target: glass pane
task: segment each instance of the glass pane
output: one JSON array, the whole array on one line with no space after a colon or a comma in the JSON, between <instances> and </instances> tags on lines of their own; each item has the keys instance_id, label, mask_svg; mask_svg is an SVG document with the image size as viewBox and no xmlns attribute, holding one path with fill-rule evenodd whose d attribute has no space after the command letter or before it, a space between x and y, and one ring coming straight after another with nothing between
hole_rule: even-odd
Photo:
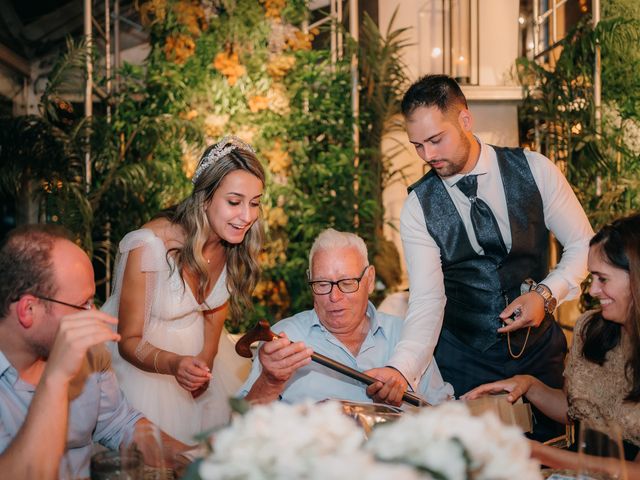
<instances>
[{"instance_id":1,"label":"glass pane","mask_svg":"<svg viewBox=\"0 0 640 480\"><path fill-rule=\"evenodd\" d=\"M451 0L451 74L459 83L466 84L470 83L471 75L471 68L470 55L471 49L470 34L471 28L470 7L470 0Z\"/></svg>"},{"instance_id":2,"label":"glass pane","mask_svg":"<svg viewBox=\"0 0 640 480\"><path fill-rule=\"evenodd\" d=\"M445 61L444 63L445 51L444 40L445 34L444 29L445 19L444 0L428 0L423 2L418 14L419 16L418 22L420 73L422 75L432 73L445 73Z\"/></svg>"},{"instance_id":3,"label":"glass pane","mask_svg":"<svg viewBox=\"0 0 640 480\"><path fill-rule=\"evenodd\" d=\"M542 22L539 26L539 31L538 52L542 52L547 50L552 43L551 38L552 31L551 24L552 15L548 15L545 17L543 17ZM543 63L549 63L549 55L544 55L541 59Z\"/></svg>"}]
</instances>

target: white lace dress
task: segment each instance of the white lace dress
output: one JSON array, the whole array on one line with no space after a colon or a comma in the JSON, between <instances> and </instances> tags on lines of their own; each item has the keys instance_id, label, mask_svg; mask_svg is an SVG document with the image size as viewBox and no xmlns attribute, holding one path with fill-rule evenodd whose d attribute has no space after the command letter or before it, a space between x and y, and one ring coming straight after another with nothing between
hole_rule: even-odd
<instances>
[{"instance_id":1,"label":"white lace dress","mask_svg":"<svg viewBox=\"0 0 640 480\"><path fill-rule=\"evenodd\" d=\"M156 347L183 355L196 355L202 350L204 338L203 310L213 309L225 303L230 296L226 286L226 267L209 295L203 304L198 304L189 287L183 283L177 268L171 268L167 262L167 251L163 241L148 229L140 229L127 234L120 243L114 274L114 291L101 310L117 317L124 272L129 252L137 248L143 248L141 268L146 274L146 296L139 301L145 301L145 315L143 339ZM250 361L237 355L227 332L223 330L214 362L211 382L206 392L196 399L179 385L173 376L144 372L120 357L116 345L112 348L113 366L123 392L134 407L143 412L149 419L175 438L187 443L194 443L193 436L205 430L226 424L230 417L228 398L236 393L248 375L251 366Z\"/></svg>"}]
</instances>

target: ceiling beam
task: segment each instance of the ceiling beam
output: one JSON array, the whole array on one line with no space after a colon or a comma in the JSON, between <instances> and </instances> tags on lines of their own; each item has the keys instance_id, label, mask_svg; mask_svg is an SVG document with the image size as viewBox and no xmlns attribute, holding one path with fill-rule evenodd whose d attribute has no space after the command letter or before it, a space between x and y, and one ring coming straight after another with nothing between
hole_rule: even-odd
<instances>
[{"instance_id":1,"label":"ceiling beam","mask_svg":"<svg viewBox=\"0 0 640 480\"><path fill-rule=\"evenodd\" d=\"M13 6L9 0L0 0L0 14L2 18L4 26L5 26L12 37L16 39L21 39L20 35L23 25L15 10Z\"/></svg>"},{"instance_id":2,"label":"ceiling beam","mask_svg":"<svg viewBox=\"0 0 640 480\"><path fill-rule=\"evenodd\" d=\"M29 61L12 51L11 49L0 43L0 62L4 64L14 70L22 74L27 77L29 77L31 73L31 70Z\"/></svg>"},{"instance_id":3,"label":"ceiling beam","mask_svg":"<svg viewBox=\"0 0 640 480\"><path fill-rule=\"evenodd\" d=\"M62 38L74 30L82 27L82 5L78 2L69 2L60 6L50 13L41 16L27 24L24 25L22 33L27 41L40 42L56 38Z\"/></svg>"}]
</instances>

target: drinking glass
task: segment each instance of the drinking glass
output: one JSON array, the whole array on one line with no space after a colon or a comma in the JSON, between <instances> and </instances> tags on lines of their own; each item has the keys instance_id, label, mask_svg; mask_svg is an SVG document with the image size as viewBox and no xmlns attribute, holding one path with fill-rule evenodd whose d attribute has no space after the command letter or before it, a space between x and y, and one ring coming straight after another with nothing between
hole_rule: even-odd
<instances>
[{"instance_id":1,"label":"drinking glass","mask_svg":"<svg viewBox=\"0 0 640 480\"><path fill-rule=\"evenodd\" d=\"M620 427L612 422L594 422L589 420L581 421L578 439L578 480L627 480L627 475Z\"/></svg>"},{"instance_id":2,"label":"drinking glass","mask_svg":"<svg viewBox=\"0 0 640 480\"><path fill-rule=\"evenodd\" d=\"M132 446L128 448L136 449L142 453L145 473L144 480L164 480L168 478L173 478L171 469L167 467L161 433L159 427L152 423L141 423L136 426Z\"/></svg>"},{"instance_id":3,"label":"drinking glass","mask_svg":"<svg viewBox=\"0 0 640 480\"><path fill-rule=\"evenodd\" d=\"M112 450L100 452L91 457L90 469L91 480L138 480L143 478L144 472L144 467L141 453L134 449L128 448L118 451L112 451Z\"/></svg>"}]
</instances>

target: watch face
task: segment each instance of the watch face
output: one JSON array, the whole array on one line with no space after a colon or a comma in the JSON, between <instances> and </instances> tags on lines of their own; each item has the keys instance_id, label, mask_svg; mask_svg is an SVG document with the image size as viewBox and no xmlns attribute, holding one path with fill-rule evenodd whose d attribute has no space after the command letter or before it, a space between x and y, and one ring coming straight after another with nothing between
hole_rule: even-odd
<instances>
[{"instance_id":1,"label":"watch face","mask_svg":"<svg viewBox=\"0 0 640 480\"><path fill-rule=\"evenodd\" d=\"M553 297L552 297L547 301L545 301L545 309L546 309L548 313L552 313L555 311L557 304L557 300Z\"/></svg>"},{"instance_id":2,"label":"watch face","mask_svg":"<svg viewBox=\"0 0 640 480\"><path fill-rule=\"evenodd\" d=\"M532 279L528 278L524 280L520 287L520 291L521 295L523 295L529 292L534 291L537 285Z\"/></svg>"}]
</instances>

